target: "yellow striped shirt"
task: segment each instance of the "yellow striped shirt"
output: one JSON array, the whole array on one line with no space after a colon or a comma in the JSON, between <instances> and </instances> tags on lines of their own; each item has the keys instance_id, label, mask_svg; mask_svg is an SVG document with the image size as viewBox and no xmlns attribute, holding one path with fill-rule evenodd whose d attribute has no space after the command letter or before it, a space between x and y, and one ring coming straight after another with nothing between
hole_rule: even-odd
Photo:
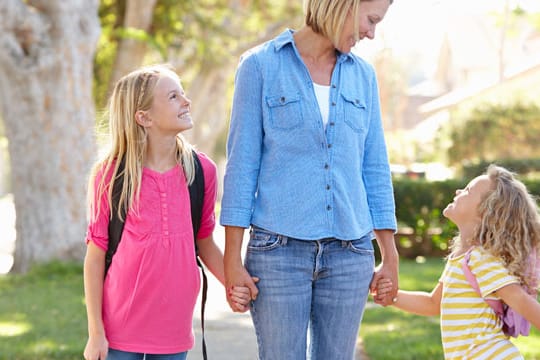
<instances>
[{"instance_id":1,"label":"yellow striped shirt","mask_svg":"<svg viewBox=\"0 0 540 360\"><path fill-rule=\"evenodd\" d=\"M464 255L462 255L448 260L440 280L443 285L441 305L441 333L445 359L471 359L510 360L523 359L519 352L502 330L502 323L488 304L475 291L465 278L461 265ZM498 299L493 292L507 285L519 282L517 278L509 274L500 259L490 255L484 249L477 247L472 250L469 261L469 267L476 278L483 297Z\"/></svg>"}]
</instances>

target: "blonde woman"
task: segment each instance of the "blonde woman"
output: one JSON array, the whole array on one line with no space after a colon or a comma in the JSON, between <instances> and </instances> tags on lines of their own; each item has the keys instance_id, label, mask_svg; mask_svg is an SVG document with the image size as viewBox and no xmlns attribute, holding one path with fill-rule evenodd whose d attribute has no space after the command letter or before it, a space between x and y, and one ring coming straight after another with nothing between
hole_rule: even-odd
<instances>
[{"instance_id":1,"label":"blonde woman","mask_svg":"<svg viewBox=\"0 0 540 360\"><path fill-rule=\"evenodd\" d=\"M376 274L392 279L395 289L385 301L390 302L397 289L398 257L393 236L396 226L393 192L380 112L377 82L372 66L350 51L359 40L374 38L376 26L382 21L392 0L306 0L305 26L296 31L287 29L282 34L244 54L237 70L228 146L228 156L220 221L226 228L225 271L227 287L249 286L253 299L251 312L256 332L261 360L302 360L308 355L313 360L351 360L375 265L372 240L376 238L382 251L382 263ZM252 228L244 266L241 255L243 234L246 228ZM257 286L251 279L252 275L261 279Z\"/></svg>"},{"instance_id":2,"label":"blonde woman","mask_svg":"<svg viewBox=\"0 0 540 360\"><path fill-rule=\"evenodd\" d=\"M405 311L428 316L440 315L442 341L445 359L488 359L493 360L524 359L503 331L502 323L485 299L501 300L528 320L540 330L540 304L535 300L538 287L540 263L540 218L535 200L528 192L525 186L506 169L491 165L486 174L473 179L465 189L457 190L453 202L444 209L443 214L457 225L459 233L452 246L452 250L438 284L431 293L400 290L394 305ZM479 295L467 279L462 264L468 256L468 267L478 282ZM384 292L389 280L379 280L379 291Z\"/></svg>"},{"instance_id":3,"label":"blonde woman","mask_svg":"<svg viewBox=\"0 0 540 360\"><path fill-rule=\"evenodd\" d=\"M85 360L153 360L183 360L193 345L192 317L200 286L199 270L196 264L188 185L195 178L193 147L179 134L193 126L190 110L191 103L184 91L176 73L167 66L157 65L139 69L118 80L110 99L109 122L112 147L106 158L95 165L89 183L89 222L86 239L87 251L84 266L84 280L89 336L84 352ZM200 228L196 236L199 256L217 278L223 283L224 279L222 255L212 236L215 223L214 206L216 195L216 166L205 154L197 152L204 174L204 198ZM109 269L105 275L105 256L109 241L108 226L111 218L120 215L111 210L113 180L118 176L123 177L123 186L120 201L128 209L121 241ZM243 311L249 300L247 287L243 293L240 288L233 294L236 311ZM125 161L125 171L118 172L120 161Z\"/></svg>"}]
</instances>

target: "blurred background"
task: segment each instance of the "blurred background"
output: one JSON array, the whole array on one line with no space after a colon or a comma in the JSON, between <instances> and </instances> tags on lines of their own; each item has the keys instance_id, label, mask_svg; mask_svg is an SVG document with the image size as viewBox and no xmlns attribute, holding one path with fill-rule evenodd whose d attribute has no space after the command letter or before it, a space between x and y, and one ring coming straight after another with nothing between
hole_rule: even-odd
<instances>
[{"instance_id":1,"label":"blurred background","mask_svg":"<svg viewBox=\"0 0 540 360\"><path fill-rule=\"evenodd\" d=\"M112 85L122 75L144 64L167 61L176 68L192 101L195 127L186 134L190 141L213 158L222 173L225 162L225 149L235 68L242 53L251 47L274 36L287 27L298 28L303 22L301 1L209 0L192 1L184 0L103 0L98 2L26 1L9 0L0 5L1 40L4 45L0 61L0 272L25 272L34 264L59 259L81 260L84 249L86 179L90 166L107 145L107 126L103 114ZM394 179L400 231L396 238L406 256L432 255L444 251L454 229L439 215L455 189L483 170L491 161L509 167L530 183L532 191L538 193L537 176L540 162L540 2L533 0L396 0L377 29L376 40L362 40L353 50L374 65L378 75L384 124Z\"/></svg>"}]
</instances>

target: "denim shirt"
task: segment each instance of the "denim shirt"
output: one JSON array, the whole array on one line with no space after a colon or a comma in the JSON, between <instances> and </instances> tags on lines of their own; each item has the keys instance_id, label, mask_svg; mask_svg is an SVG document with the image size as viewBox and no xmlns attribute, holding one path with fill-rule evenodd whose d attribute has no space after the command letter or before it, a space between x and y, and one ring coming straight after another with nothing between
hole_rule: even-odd
<instances>
[{"instance_id":1,"label":"denim shirt","mask_svg":"<svg viewBox=\"0 0 540 360\"><path fill-rule=\"evenodd\" d=\"M331 77L328 125L324 128L311 77L295 46L292 30L286 30L276 38L249 51L242 56L235 78L235 90L227 148L227 160L220 223L225 226L249 227L251 224L276 233L304 240L331 238L346 240L358 239L371 233L373 229L396 229L395 209L392 184L380 113L378 88L373 67L353 54L339 54Z\"/></svg>"}]
</instances>

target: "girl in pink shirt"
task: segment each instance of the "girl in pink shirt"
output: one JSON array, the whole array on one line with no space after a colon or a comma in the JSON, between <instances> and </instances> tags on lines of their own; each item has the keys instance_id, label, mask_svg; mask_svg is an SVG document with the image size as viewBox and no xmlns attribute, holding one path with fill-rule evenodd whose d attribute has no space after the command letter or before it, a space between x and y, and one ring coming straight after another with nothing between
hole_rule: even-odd
<instances>
[{"instance_id":1,"label":"girl in pink shirt","mask_svg":"<svg viewBox=\"0 0 540 360\"><path fill-rule=\"evenodd\" d=\"M166 359L183 360L193 345L192 319L200 284L199 270L196 264L188 186L194 179L195 169L192 146L179 134L193 126L190 111L191 101L187 98L177 74L167 66L157 65L136 70L119 80L114 89L109 104L109 124L112 148L104 159L95 165L89 183L89 222L86 240L88 245L84 266L84 280L89 336L84 352L85 360L144 359ZM200 229L196 235L198 253L203 262L219 281L224 282L222 253L213 241L212 233L215 225L214 206L216 195L216 166L205 154L198 153L205 179L204 199ZM119 202L128 208L121 240L110 267L105 275L105 256L108 245L108 225L112 216L122 216L111 211L111 179L123 175L123 187ZM250 298L248 289L239 287L232 290L233 304L238 311L246 311ZM125 171L117 174L121 158L125 160Z\"/></svg>"}]
</instances>

